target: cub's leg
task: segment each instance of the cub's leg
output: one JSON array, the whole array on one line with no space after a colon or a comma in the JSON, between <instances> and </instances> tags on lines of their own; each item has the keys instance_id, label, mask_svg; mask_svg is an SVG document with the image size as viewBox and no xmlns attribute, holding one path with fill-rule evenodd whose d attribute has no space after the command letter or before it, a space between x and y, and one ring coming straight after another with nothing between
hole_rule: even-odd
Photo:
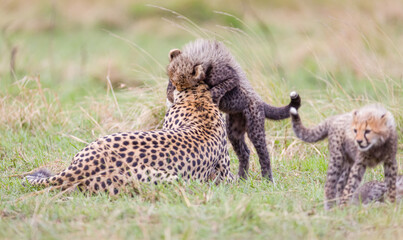
<instances>
[{"instance_id":1,"label":"cub's leg","mask_svg":"<svg viewBox=\"0 0 403 240\"><path fill-rule=\"evenodd\" d=\"M344 188L347 183L351 167L351 165L350 164L345 162L343 168L342 172L337 183L337 199L340 199L342 196Z\"/></svg>"},{"instance_id":2,"label":"cub's leg","mask_svg":"<svg viewBox=\"0 0 403 240\"><path fill-rule=\"evenodd\" d=\"M342 146L338 145L339 140L331 135L329 137L329 149L330 157L325 186L325 209L329 210L331 208L335 205L336 201L337 191L337 184L342 173L342 168L344 160L342 149Z\"/></svg>"},{"instance_id":3,"label":"cub's leg","mask_svg":"<svg viewBox=\"0 0 403 240\"><path fill-rule=\"evenodd\" d=\"M240 113L236 114L226 114L226 127L228 137L239 160L239 177L242 178L247 179L247 175L249 167L249 158L250 152L247 146L245 141L246 121L245 117Z\"/></svg>"},{"instance_id":4,"label":"cub's leg","mask_svg":"<svg viewBox=\"0 0 403 240\"><path fill-rule=\"evenodd\" d=\"M395 202L396 198L396 189L397 169L397 163L395 158L393 158L392 161L385 161L384 164L384 169L385 181L387 185L388 192L388 196L391 202Z\"/></svg>"},{"instance_id":5,"label":"cub's leg","mask_svg":"<svg viewBox=\"0 0 403 240\"><path fill-rule=\"evenodd\" d=\"M352 195L358 187L362 180L364 174L366 170L366 166L365 165L360 157L358 157L352 167L350 173L345 189L344 189L342 198L340 202L341 205L346 205L349 201L351 199Z\"/></svg>"},{"instance_id":6,"label":"cub's leg","mask_svg":"<svg viewBox=\"0 0 403 240\"><path fill-rule=\"evenodd\" d=\"M265 118L264 108L263 104L259 103L252 103L247 110L243 111L246 118L246 127L249 138L253 144L256 150L259 157L259 161L261 166L262 176L272 181L272 173L271 168L270 159L266 143L265 136L264 124Z\"/></svg>"},{"instance_id":7,"label":"cub's leg","mask_svg":"<svg viewBox=\"0 0 403 240\"><path fill-rule=\"evenodd\" d=\"M214 103L219 104L222 97L228 92L239 85L239 79L234 77L235 78L229 78L226 80L216 85L210 89L210 92Z\"/></svg>"}]
</instances>

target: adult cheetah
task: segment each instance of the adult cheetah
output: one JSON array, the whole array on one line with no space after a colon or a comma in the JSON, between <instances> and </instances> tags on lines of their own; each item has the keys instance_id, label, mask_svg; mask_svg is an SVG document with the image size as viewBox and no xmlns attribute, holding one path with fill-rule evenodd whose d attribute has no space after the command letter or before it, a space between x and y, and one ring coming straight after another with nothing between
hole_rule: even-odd
<instances>
[{"instance_id":1,"label":"adult cheetah","mask_svg":"<svg viewBox=\"0 0 403 240\"><path fill-rule=\"evenodd\" d=\"M122 191L127 185L136 182L150 182L156 184L163 181L170 182L179 178L206 181L215 176L218 182L232 179L234 175L230 173L230 163L227 147L225 125L217 107L213 102L209 88L203 81L194 83L174 82L176 88L174 105L167 111L163 130L116 133L100 138L88 145L74 156L73 161L69 167L54 176L45 171L39 171L26 177L27 181L33 185L70 187L76 184L80 190L92 193L103 191L107 192L111 195L115 195Z\"/></svg>"}]
</instances>

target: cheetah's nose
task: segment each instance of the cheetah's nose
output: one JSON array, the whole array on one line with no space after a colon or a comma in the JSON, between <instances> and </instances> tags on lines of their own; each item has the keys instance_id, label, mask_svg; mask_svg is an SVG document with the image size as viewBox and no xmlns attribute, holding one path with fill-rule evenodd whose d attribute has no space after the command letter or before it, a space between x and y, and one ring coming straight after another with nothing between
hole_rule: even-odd
<instances>
[{"instance_id":1,"label":"cheetah's nose","mask_svg":"<svg viewBox=\"0 0 403 240\"><path fill-rule=\"evenodd\" d=\"M364 140L362 140L357 140L357 142L360 146L363 141Z\"/></svg>"}]
</instances>

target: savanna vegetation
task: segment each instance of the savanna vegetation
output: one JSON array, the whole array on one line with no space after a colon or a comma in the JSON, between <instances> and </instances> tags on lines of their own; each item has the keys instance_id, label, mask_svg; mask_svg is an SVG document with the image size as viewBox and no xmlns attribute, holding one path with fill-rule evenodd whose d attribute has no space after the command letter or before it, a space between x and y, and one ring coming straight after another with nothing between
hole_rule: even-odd
<instances>
[{"instance_id":1,"label":"savanna vegetation","mask_svg":"<svg viewBox=\"0 0 403 240\"><path fill-rule=\"evenodd\" d=\"M262 180L257 155L251 146L250 179L230 185L218 185L195 182L153 186L142 185L135 196L125 195L113 199L106 195L86 196L78 192L49 191L22 185L21 175L34 169L46 167L56 172L67 166L72 156L88 142L109 133L160 128L165 112L165 92L168 79L165 73L169 51L199 37L219 39L229 47L246 72L255 89L267 102L279 106L289 102L289 92L296 89L302 98L301 115L307 125L313 125L332 115L349 111L368 103L381 102L394 114L399 134L398 173L403 174L403 67L403 2L399 0L378 1L374 0L311 0L189 1L185 0L163 1L50 1L2 0L0 6L0 239L250 239L330 239L398 239L403 237L403 203L337 208L325 212L323 205L328 153L326 142L307 144L295 139L289 121L266 121L266 131L275 183ZM379 166L366 172L365 181L383 179L383 167ZM231 170L237 174L238 160L230 147Z\"/></svg>"}]
</instances>

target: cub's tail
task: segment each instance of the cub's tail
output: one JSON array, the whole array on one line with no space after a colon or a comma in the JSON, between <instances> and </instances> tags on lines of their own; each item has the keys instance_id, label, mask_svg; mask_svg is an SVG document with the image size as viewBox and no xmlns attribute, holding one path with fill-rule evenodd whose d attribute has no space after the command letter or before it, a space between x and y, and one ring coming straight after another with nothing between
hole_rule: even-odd
<instances>
[{"instance_id":1,"label":"cub's tail","mask_svg":"<svg viewBox=\"0 0 403 240\"><path fill-rule=\"evenodd\" d=\"M292 123L292 124L294 132L298 138L306 142L310 142L311 143L316 142L322 140L328 136L328 121L326 120L318 125L312 128L306 128L302 123L297 109L291 106L290 111Z\"/></svg>"},{"instance_id":2,"label":"cub's tail","mask_svg":"<svg viewBox=\"0 0 403 240\"><path fill-rule=\"evenodd\" d=\"M270 105L266 103L264 105L265 117L272 120L280 120L285 119L290 117L290 108L294 108L298 110L301 105L301 99L298 93L297 93L293 91L293 92L290 93L291 102L287 105L282 107L275 107Z\"/></svg>"}]
</instances>

